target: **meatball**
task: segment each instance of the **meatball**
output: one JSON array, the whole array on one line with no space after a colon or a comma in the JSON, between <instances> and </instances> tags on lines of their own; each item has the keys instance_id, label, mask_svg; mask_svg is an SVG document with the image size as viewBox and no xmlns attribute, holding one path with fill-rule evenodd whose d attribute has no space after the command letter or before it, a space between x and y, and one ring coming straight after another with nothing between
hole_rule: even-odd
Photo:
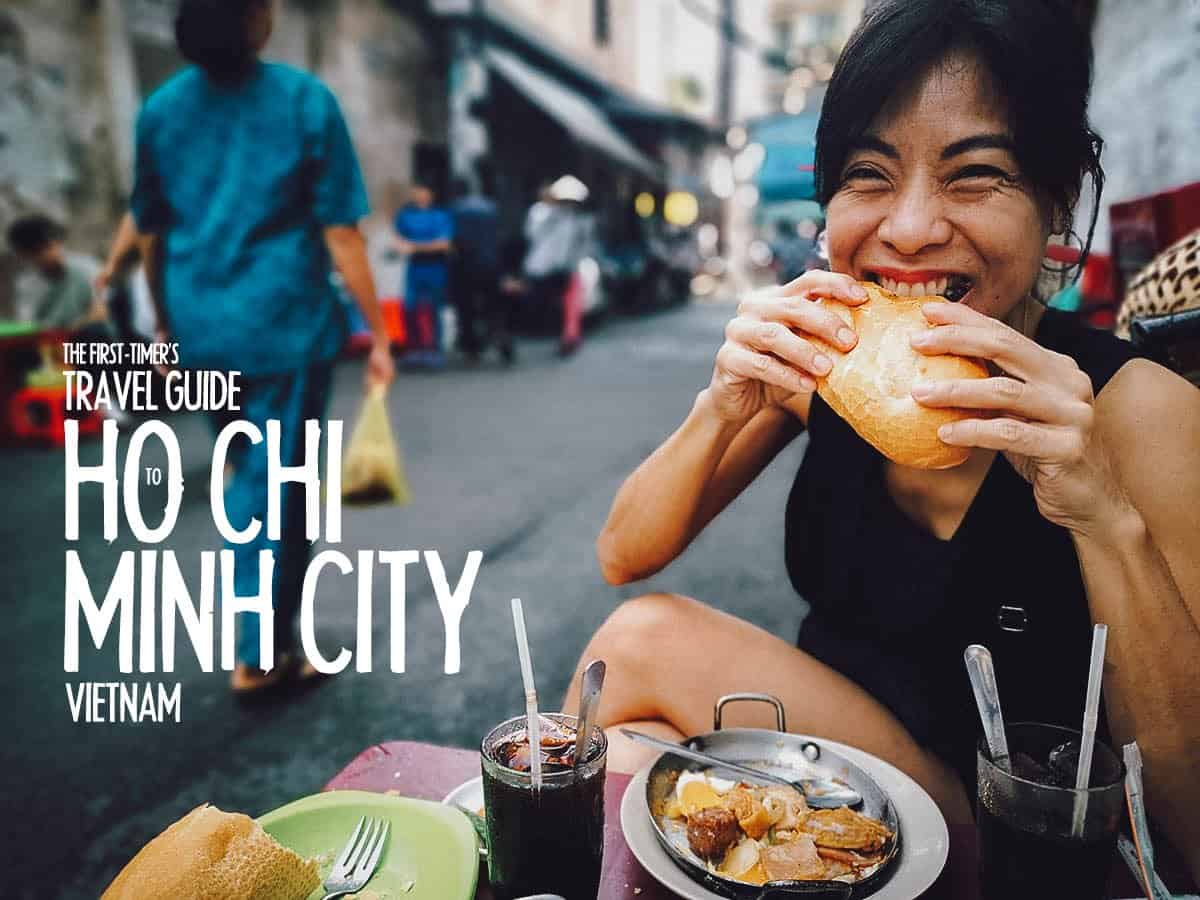
<instances>
[{"instance_id":1,"label":"meatball","mask_svg":"<svg viewBox=\"0 0 1200 900\"><path fill-rule=\"evenodd\" d=\"M723 858L728 849L742 837L736 815L730 810L717 807L700 810L688 818L687 835L691 849L703 859L716 860Z\"/></svg>"}]
</instances>

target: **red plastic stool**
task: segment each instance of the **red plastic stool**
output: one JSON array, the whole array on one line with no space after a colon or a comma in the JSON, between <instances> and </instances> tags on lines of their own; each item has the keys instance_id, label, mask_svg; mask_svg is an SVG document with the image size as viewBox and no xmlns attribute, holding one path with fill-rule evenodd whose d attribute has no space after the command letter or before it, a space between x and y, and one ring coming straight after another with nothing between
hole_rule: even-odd
<instances>
[{"instance_id":1,"label":"red plastic stool","mask_svg":"<svg viewBox=\"0 0 1200 900\"><path fill-rule=\"evenodd\" d=\"M387 332L393 346L404 347L407 341L407 332L404 303L403 299L397 298L381 298L379 302L382 318Z\"/></svg>"},{"instance_id":2,"label":"red plastic stool","mask_svg":"<svg viewBox=\"0 0 1200 900\"><path fill-rule=\"evenodd\" d=\"M65 423L69 417L79 421L79 435L97 434L102 430L103 416L99 411L75 410L68 412L66 408L67 390L63 387L27 387L18 390L11 396L9 404L9 426L13 435L20 439L33 442L44 442L60 447L65 444Z\"/></svg>"}]
</instances>

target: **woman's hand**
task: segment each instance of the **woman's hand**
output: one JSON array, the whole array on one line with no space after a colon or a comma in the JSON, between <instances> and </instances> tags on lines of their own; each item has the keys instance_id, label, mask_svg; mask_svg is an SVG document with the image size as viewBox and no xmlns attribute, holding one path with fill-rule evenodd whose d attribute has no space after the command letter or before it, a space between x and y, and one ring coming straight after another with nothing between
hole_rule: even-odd
<instances>
[{"instance_id":1,"label":"woman's hand","mask_svg":"<svg viewBox=\"0 0 1200 900\"><path fill-rule=\"evenodd\" d=\"M726 325L726 340L718 352L709 391L716 412L725 421L744 423L765 407L781 404L796 393L815 391L816 379L829 374L833 362L801 334L812 335L844 350L852 349L858 337L835 312L813 301L825 297L850 305L860 305L868 296L849 276L814 269L783 287L757 293L740 303L737 315Z\"/></svg>"},{"instance_id":2,"label":"woman's hand","mask_svg":"<svg viewBox=\"0 0 1200 900\"><path fill-rule=\"evenodd\" d=\"M115 269L110 265L106 264L97 272L92 281L91 285L94 297L104 297L109 289L116 275Z\"/></svg>"},{"instance_id":3,"label":"woman's hand","mask_svg":"<svg viewBox=\"0 0 1200 900\"><path fill-rule=\"evenodd\" d=\"M1046 519L1080 534L1091 532L1125 503L1103 447L1093 434L1094 402L1092 382L1071 357L1051 351L998 320L956 303L929 303L922 310L932 327L911 337L912 346L925 355L952 354L990 360L1003 374L985 379L953 379L916 382L911 395L924 406L988 411L985 415L941 426L938 437L950 445L1000 450L1032 486L1039 510Z\"/></svg>"},{"instance_id":4,"label":"woman's hand","mask_svg":"<svg viewBox=\"0 0 1200 900\"><path fill-rule=\"evenodd\" d=\"M162 324L156 324L154 334L154 342L161 345L168 345L172 343L170 332L166 326ZM173 366L168 364L160 364L155 366L155 370L160 377L165 377Z\"/></svg>"},{"instance_id":5,"label":"woman's hand","mask_svg":"<svg viewBox=\"0 0 1200 900\"><path fill-rule=\"evenodd\" d=\"M364 376L366 390L370 390L374 385L389 386L395 377L395 365L391 354L390 339L387 335L375 337L366 365Z\"/></svg>"}]
</instances>

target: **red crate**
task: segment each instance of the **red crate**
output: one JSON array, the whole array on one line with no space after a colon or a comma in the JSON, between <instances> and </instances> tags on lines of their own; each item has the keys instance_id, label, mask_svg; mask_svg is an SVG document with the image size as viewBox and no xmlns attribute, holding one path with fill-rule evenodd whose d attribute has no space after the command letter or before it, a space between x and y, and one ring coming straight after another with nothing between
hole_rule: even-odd
<instances>
[{"instance_id":1,"label":"red crate","mask_svg":"<svg viewBox=\"0 0 1200 900\"><path fill-rule=\"evenodd\" d=\"M1117 297L1123 295L1126 284L1162 250L1200 226L1200 181L1144 197L1110 205L1111 252L1114 262L1114 287Z\"/></svg>"},{"instance_id":2,"label":"red crate","mask_svg":"<svg viewBox=\"0 0 1200 900\"><path fill-rule=\"evenodd\" d=\"M65 422L69 419L77 419L81 436L101 432L104 416L98 411L67 411L67 389L61 387L26 387L18 390L10 396L8 411L8 425L11 434L19 440L61 447L65 442Z\"/></svg>"}]
</instances>

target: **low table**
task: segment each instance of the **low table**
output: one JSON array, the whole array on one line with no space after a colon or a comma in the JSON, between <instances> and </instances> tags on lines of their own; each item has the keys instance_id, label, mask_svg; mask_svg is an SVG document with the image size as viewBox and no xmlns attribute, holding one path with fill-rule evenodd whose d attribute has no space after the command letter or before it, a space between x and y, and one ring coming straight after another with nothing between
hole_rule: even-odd
<instances>
[{"instance_id":1,"label":"low table","mask_svg":"<svg viewBox=\"0 0 1200 900\"><path fill-rule=\"evenodd\" d=\"M418 742L400 741L376 745L363 751L325 785L326 790L394 791L404 796L438 801L460 784L480 775L479 752L442 747ZM602 900L615 900L635 897L639 900L669 900L675 895L662 886L641 867L625 842L620 823L620 803L631 777L610 771L605 779L605 843L602 881L598 897ZM976 874L976 840L974 827L952 828L949 860L938 881L924 896L927 900L976 900L979 896ZM491 898L485 866L481 871L477 898ZM1135 891L1129 890L1122 897L1132 896Z\"/></svg>"},{"instance_id":2,"label":"low table","mask_svg":"<svg viewBox=\"0 0 1200 900\"><path fill-rule=\"evenodd\" d=\"M439 801L457 786L481 774L478 752L408 741L379 743L363 751L325 785L325 790L362 790ZM675 896L641 867L626 843L620 825L620 803L632 776L609 771L605 787L605 841L603 871L598 900L622 900L635 897L639 900L668 900ZM950 826L949 858L936 884L922 895L922 900L980 900L977 833L973 826ZM1116 864L1111 897L1130 898L1142 896L1125 867ZM1167 853L1160 853L1160 873L1176 893L1185 880L1182 866ZM477 900L492 900L485 865L481 870Z\"/></svg>"}]
</instances>

